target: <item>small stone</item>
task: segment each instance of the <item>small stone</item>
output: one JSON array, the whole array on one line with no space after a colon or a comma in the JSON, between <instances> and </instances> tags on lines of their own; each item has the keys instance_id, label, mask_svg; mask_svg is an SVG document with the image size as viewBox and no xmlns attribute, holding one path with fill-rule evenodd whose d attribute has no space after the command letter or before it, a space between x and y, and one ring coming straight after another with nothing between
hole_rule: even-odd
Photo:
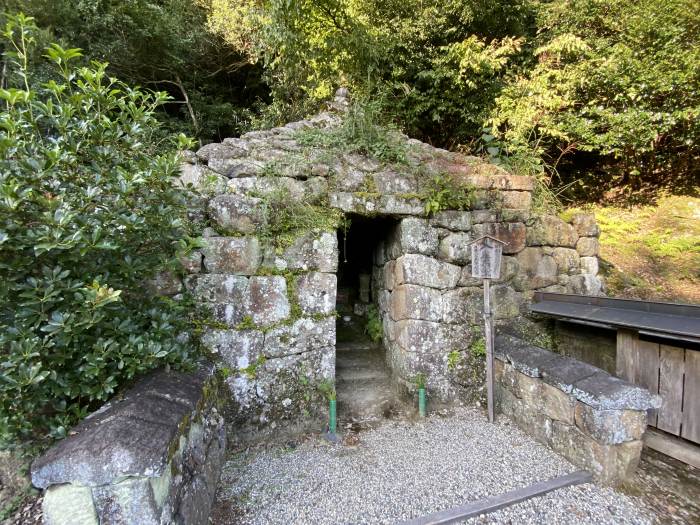
<instances>
[{"instance_id":1,"label":"small stone","mask_svg":"<svg viewBox=\"0 0 700 525\"><path fill-rule=\"evenodd\" d=\"M473 235L465 233L451 233L440 241L439 248L439 257L451 263L461 264L465 264L469 262L471 257L471 247L467 244L473 240Z\"/></svg>"},{"instance_id":2,"label":"small stone","mask_svg":"<svg viewBox=\"0 0 700 525\"><path fill-rule=\"evenodd\" d=\"M572 226L559 218L554 216L543 216L534 221L533 225L528 228L526 239L528 246L559 246L573 248L577 245L578 236Z\"/></svg>"},{"instance_id":3,"label":"small stone","mask_svg":"<svg viewBox=\"0 0 700 525\"><path fill-rule=\"evenodd\" d=\"M599 262L597 257L580 257L580 262L581 272L585 274L597 275L599 271Z\"/></svg>"},{"instance_id":4,"label":"small stone","mask_svg":"<svg viewBox=\"0 0 700 525\"><path fill-rule=\"evenodd\" d=\"M578 241L576 245L576 249L578 253L582 256L587 257L593 257L598 255L599 251L599 242L597 238L593 237L581 237Z\"/></svg>"},{"instance_id":5,"label":"small stone","mask_svg":"<svg viewBox=\"0 0 700 525\"><path fill-rule=\"evenodd\" d=\"M593 214L581 213L577 213L572 218L571 222L577 233L581 237L598 237L600 234L600 229L596 222L595 215Z\"/></svg>"}]
</instances>

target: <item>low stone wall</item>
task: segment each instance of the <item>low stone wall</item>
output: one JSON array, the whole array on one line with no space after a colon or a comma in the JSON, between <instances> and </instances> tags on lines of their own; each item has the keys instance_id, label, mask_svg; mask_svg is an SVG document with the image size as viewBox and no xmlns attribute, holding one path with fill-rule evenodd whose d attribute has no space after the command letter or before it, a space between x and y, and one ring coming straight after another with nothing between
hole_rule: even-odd
<instances>
[{"instance_id":1,"label":"low stone wall","mask_svg":"<svg viewBox=\"0 0 700 525\"><path fill-rule=\"evenodd\" d=\"M579 466L591 472L598 481L605 484L615 484L631 475L638 464L643 445L641 439L646 429L648 409L660 407L661 399L645 390L612 376L597 368L528 344L521 340L510 336L497 336L496 341L496 364L495 369L498 404L501 412L511 418L523 430Z\"/></svg>"},{"instance_id":2,"label":"low stone wall","mask_svg":"<svg viewBox=\"0 0 700 525\"><path fill-rule=\"evenodd\" d=\"M192 374L159 371L141 380L121 398L110 402L81 422L62 440L34 462L31 469L32 484L46 490L43 502L44 523L50 525L137 524L142 525L168 523L188 525L207 524L224 457L225 445L224 422L216 407L218 383L211 368L203 368Z\"/></svg>"}]
</instances>

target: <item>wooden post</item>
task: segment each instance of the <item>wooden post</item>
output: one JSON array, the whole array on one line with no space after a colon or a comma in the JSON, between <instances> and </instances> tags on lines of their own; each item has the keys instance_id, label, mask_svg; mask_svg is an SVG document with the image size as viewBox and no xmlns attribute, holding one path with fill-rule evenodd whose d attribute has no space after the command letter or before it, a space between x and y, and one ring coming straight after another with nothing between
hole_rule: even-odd
<instances>
[{"instance_id":1,"label":"wooden post","mask_svg":"<svg viewBox=\"0 0 700 525\"><path fill-rule=\"evenodd\" d=\"M490 279L484 278L484 313L486 357L487 400L488 410L488 418L490 423L494 423L494 359L493 355L494 341L493 320L490 302Z\"/></svg>"}]
</instances>

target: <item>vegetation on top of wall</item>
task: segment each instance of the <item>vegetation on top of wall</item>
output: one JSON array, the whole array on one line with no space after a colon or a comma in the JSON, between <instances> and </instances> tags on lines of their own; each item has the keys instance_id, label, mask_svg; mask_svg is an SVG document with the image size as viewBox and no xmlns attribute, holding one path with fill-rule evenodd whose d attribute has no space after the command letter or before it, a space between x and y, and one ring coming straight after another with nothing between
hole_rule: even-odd
<instances>
[{"instance_id":1,"label":"vegetation on top of wall","mask_svg":"<svg viewBox=\"0 0 700 525\"><path fill-rule=\"evenodd\" d=\"M379 100L354 99L343 117L342 123L338 126L323 129L309 128L300 130L294 135L301 145L320 147L342 153L359 153L387 163L406 164L408 160L405 139L386 119Z\"/></svg>"},{"instance_id":2,"label":"vegetation on top of wall","mask_svg":"<svg viewBox=\"0 0 700 525\"><path fill-rule=\"evenodd\" d=\"M143 282L165 267L176 268L178 256L190 248L184 195L172 185L180 167L177 149L188 145L187 140L159 142L152 140L159 127L154 112L167 99L164 93L145 93L106 76L106 65L95 62L85 68L73 66L81 52L54 44L45 49L47 60L41 71L49 71L51 80L36 76L31 59L37 33L31 17L10 17L2 33L5 48L6 88L0 88L0 196L0 343L4 356L0 368L0 441L4 445L20 442L30 445L65 436L68 428L137 375L161 365L180 366L191 361L190 349L176 340L187 318L183 305L165 298L151 297Z\"/></svg>"}]
</instances>

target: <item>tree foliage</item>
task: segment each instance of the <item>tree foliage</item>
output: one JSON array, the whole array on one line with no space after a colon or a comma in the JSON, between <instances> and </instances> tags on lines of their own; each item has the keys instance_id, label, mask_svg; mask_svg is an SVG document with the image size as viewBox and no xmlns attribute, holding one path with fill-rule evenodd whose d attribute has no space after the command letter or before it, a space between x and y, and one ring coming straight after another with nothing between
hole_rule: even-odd
<instances>
[{"instance_id":1,"label":"tree foliage","mask_svg":"<svg viewBox=\"0 0 700 525\"><path fill-rule=\"evenodd\" d=\"M48 39L57 39L65 46L81 47L90 57L109 63L107 72L130 85L140 85L148 89L167 91L171 98L158 108L160 118L170 130L183 131L206 141L217 140L240 133L249 127L256 105L268 101L268 89L262 81L260 68L250 63L238 48L229 45L207 28L207 11L195 0L7 0L10 12L21 10L35 18L39 26L49 31Z\"/></svg>"},{"instance_id":2,"label":"tree foliage","mask_svg":"<svg viewBox=\"0 0 700 525\"><path fill-rule=\"evenodd\" d=\"M600 178L636 192L643 184L668 185L675 190L691 190L699 181L700 131L700 16L693 0L559 0L541 5L538 22L540 29L533 51L534 64L511 81L497 99L490 123L511 154L525 155L554 163L564 154L579 151L587 155L576 155L564 165L570 178L584 178L587 191L602 186Z\"/></svg>"},{"instance_id":3,"label":"tree foliage","mask_svg":"<svg viewBox=\"0 0 700 525\"><path fill-rule=\"evenodd\" d=\"M49 435L59 437L81 416L114 393L115 389L138 374L163 364L180 365L189 361L189 349L175 340L184 321L175 302L151 296L144 290L144 281L167 265L174 266L178 252L187 248L187 226L183 196L171 183L180 170L176 144L157 142L156 108L166 100L166 94L136 90L106 75L106 64L94 62L84 67L72 66L82 53L53 44L44 51L53 72L51 80L38 82L28 59L36 38L31 19L21 16L10 18L4 30L7 88L0 89L0 349L0 442L41 440Z\"/></svg>"}]
</instances>

